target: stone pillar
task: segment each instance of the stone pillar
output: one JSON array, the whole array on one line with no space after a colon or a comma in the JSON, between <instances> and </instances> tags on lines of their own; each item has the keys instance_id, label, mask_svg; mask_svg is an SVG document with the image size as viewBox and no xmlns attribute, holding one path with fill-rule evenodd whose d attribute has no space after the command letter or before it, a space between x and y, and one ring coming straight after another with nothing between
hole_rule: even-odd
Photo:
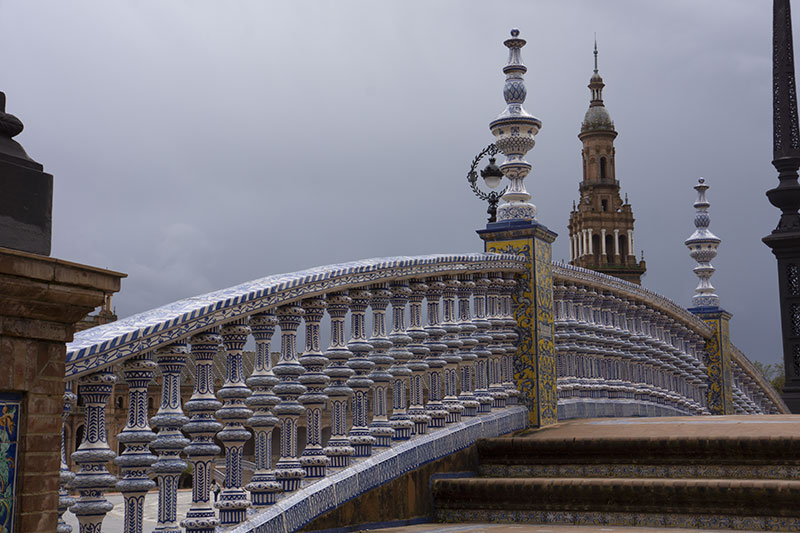
<instances>
[{"instance_id":1,"label":"stone pillar","mask_svg":"<svg viewBox=\"0 0 800 533\"><path fill-rule=\"evenodd\" d=\"M732 373L731 352L729 334L729 322L732 315L720 308L690 308L689 310L702 319L712 330L712 335L705 342L705 348L703 358L707 373L707 380L706 399L708 412L713 415L735 414L733 403Z\"/></svg>"},{"instance_id":2,"label":"stone pillar","mask_svg":"<svg viewBox=\"0 0 800 533\"><path fill-rule=\"evenodd\" d=\"M181 533L181 529L177 521L177 492L180 475L188 464L180 458L180 454L189 443L180 430L189 419L183 413L180 394L180 377L186 363L187 351L185 342L181 341L156 350L156 361L162 376L162 387L161 404L156 414L151 420L152 425L159 429L156 439L151 443L151 449L159 455L151 469L158 479L159 496L158 505L158 521L154 533Z\"/></svg>"},{"instance_id":3,"label":"stone pillar","mask_svg":"<svg viewBox=\"0 0 800 533\"><path fill-rule=\"evenodd\" d=\"M223 427L213 415L222 405L214 396L213 360L219 350L222 340L216 328L193 335L189 340L191 344L191 353L195 366L194 390L192 396L185 404L185 410L191 417L182 429L191 439L190 444L184 448L184 452L192 464L193 477L192 496L192 504L181 524L189 533L213 533L219 522L210 500L210 485L214 469L214 460L220 452L220 448L214 441L214 436Z\"/></svg>"},{"instance_id":4,"label":"stone pillar","mask_svg":"<svg viewBox=\"0 0 800 533\"><path fill-rule=\"evenodd\" d=\"M530 262L527 270L518 280L518 286L513 297L513 315L519 325L520 338L514 358L514 382L520 394L519 401L528 407L531 426L541 426L557 423L556 366L554 340L553 292L551 246L557 235L536 221L526 224L519 224L505 228L479 230L478 234L485 242L485 251L496 253L508 252L526 256Z\"/></svg>"},{"instance_id":5,"label":"stone pillar","mask_svg":"<svg viewBox=\"0 0 800 533\"><path fill-rule=\"evenodd\" d=\"M0 459L13 466L0 478L9 488L9 531L53 533L58 527L61 430L64 404L66 343L72 340L74 325L103 302L106 295L118 291L123 274L24 252L0 248L0 350L3 370L0 374L0 409L6 408L14 429L0 436L12 443Z\"/></svg>"},{"instance_id":6,"label":"stone pillar","mask_svg":"<svg viewBox=\"0 0 800 533\"><path fill-rule=\"evenodd\" d=\"M224 384L217 394L223 405L215 414L225 427L216 435L225 447L226 473L224 487L215 506L219 511L220 526L228 527L242 522L246 517L246 511L250 504L242 485L242 453L244 445L252 435L243 425L254 413L246 407L245 400L252 394L245 382L242 351L250 333L250 329L245 319L238 319L223 326L221 330L222 340L226 350L226 376Z\"/></svg>"},{"instance_id":7,"label":"stone pillar","mask_svg":"<svg viewBox=\"0 0 800 533\"><path fill-rule=\"evenodd\" d=\"M144 499L147 492L156 486L148 475L149 468L156 461L156 457L151 453L149 445L156 437L149 426L147 414L147 395L148 387L155 375L156 366L150 353L133 356L122 364L122 373L128 388L128 414L126 426L117 437L118 441L126 446L124 452L114 460L120 468L120 473L123 477L117 484L117 488L125 497L124 533L141 533L143 526Z\"/></svg>"},{"instance_id":8,"label":"stone pillar","mask_svg":"<svg viewBox=\"0 0 800 533\"><path fill-rule=\"evenodd\" d=\"M104 493L114 487L117 478L108 472L106 464L117 455L107 445L106 406L116 380L114 373L108 370L102 370L79 379L78 391L85 409L84 428L84 439L80 446L71 456L73 460L80 468L71 485L81 493L77 501L70 509L78 518L81 533L96 533L101 531L103 518L114 506L105 498Z\"/></svg>"}]
</instances>

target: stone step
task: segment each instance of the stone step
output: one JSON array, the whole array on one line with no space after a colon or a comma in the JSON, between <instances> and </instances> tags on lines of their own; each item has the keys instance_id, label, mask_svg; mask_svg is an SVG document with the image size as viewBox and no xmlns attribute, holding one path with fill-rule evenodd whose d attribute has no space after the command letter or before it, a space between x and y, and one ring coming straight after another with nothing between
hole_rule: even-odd
<instances>
[{"instance_id":1,"label":"stone step","mask_svg":"<svg viewBox=\"0 0 800 533\"><path fill-rule=\"evenodd\" d=\"M800 508L797 504L797 496L800 492L800 481L774 480L687 479L552 478L469 478L436 480L432 486L437 519L450 522L483 521L659 527L683 527L711 529L775 530L800 531Z\"/></svg>"},{"instance_id":2,"label":"stone step","mask_svg":"<svg viewBox=\"0 0 800 533\"><path fill-rule=\"evenodd\" d=\"M761 479L784 480L800 479L800 438L792 436L760 437L717 437L709 438L697 436L662 437L639 437L624 438L541 438L511 437L482 440L478 445L480 475L490 477L551 477L700 478Z\"/></svg>"}]
</instances>

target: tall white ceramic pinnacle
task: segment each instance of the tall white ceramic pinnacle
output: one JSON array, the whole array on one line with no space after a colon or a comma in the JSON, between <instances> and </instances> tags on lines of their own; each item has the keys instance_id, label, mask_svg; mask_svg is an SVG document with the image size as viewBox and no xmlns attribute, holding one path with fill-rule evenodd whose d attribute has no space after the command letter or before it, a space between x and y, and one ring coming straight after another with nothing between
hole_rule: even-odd
<instances>
[{"instance_id":1,"label":"tall white ceramic pinnacle","mask_svg":"<svg viewBox=\"0 0 800 533\"><path fill-rule=\"evenodd\" d=\"M699 283L695 290L695 294L692 301L693 307L719 307L719 298L710 282L710 278L716 270L710 263L717 255L717 249L721 241L718 237L708 230L710 223L710 217L707 211L710 205L705 195L709 186L705 185L703 178L699 178L698 183L694 188L698 194L697 200L693 205L697 211L693 222L697 230L684 242L689 249L690 255L698 264L693 270L699 279Z\"/></svg>"},{"instance_id":2,"label":"tall white ceramic pinnacle","mask_svg":"<svg viewBox=\"0 0 800 533\"><path fill-rule=\"evenodd\" d=\"M504 96L507 106L490 125L490 130L496 138L496 146L506 156L506 160L499 167L510 183L506 192L502 198L505 203L498 208L498 222L513 221L535 221L536 207L527 201L532 197L525 189L524 180L532 167L524 158L527 153L535 144L534 137L541 127L541 121L525 111L522 105L526 98L526 89L523 76L527 70L521 60L521 49L527 42L519 37L519 30L511 29L511 37L503 43L509 50L509 59L503 71L506 75L504 90Z\"/></svg>"}]
</instances>

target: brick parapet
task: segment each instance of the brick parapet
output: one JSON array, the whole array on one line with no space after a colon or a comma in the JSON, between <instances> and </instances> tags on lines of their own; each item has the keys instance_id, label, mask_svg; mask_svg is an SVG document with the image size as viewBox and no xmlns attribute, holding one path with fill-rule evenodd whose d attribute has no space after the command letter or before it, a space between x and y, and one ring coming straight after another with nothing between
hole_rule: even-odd
<instances>
[{"instance_id":1,"label":"brick parapet","mask_svg":"<svg viewBox=\"0 0 800 533\"><path fill-rule=\"evenodd\" d=\"M18 447L14 532L55 532L57 521L58 492L66 343L72 339L75 324L104 301L105 296L119 290L121 280L125 274L15 250L0 248L0 360L4 362L0 377L0 391L21 394L22 399Z\"/></svg>"}]
</instances>

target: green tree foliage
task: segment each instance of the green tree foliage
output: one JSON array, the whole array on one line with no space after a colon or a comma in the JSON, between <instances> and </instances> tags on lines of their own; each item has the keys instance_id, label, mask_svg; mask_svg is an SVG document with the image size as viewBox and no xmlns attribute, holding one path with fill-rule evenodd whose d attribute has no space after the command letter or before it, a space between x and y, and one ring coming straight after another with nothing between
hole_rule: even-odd
<instances>
[{"instance_id":1,"label":"green tree foliage","mask_svg":"<svg viewBox=\"0 0 800 533\"><path fill-rule=\"evenodd\" d=\"M777 392L781 394L784 385L785 379L784 367L783 363L766 364L759 361L754 361L754 365L759 371L770 383Z\"/></svg>"}]
</instances>

